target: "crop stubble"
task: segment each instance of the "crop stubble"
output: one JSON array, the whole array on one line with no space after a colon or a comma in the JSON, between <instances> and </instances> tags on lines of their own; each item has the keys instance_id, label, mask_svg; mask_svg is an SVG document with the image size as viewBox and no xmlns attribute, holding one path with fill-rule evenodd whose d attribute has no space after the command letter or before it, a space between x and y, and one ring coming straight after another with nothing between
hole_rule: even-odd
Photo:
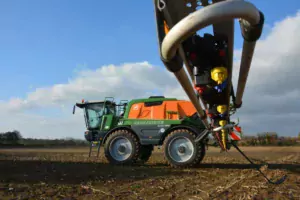
<instances>
[{"instance_id":1,"label":"crop stubble","mask_svg":"<svg viewBox=\"0 0 300 200\"><path fill-rule=\"evenodd\" d=\"M156 149L147 164L127 167L109 165L101 153L99 158L88 158L87 154L88 148L72 149L0 149L0 199L204 199L300 199L300 147L241 147L257 163L270 162L269 169L264 169L269 178L275 176L279 177L283 174L289 174L286 182L278 186L268 184L262 176L240 155L235 150L231 150L229 154L221 153L214 147L209 149L202 163L198 168L188 169L173 169L166 165L161 150Z\"/></svg>"}]
</instances>

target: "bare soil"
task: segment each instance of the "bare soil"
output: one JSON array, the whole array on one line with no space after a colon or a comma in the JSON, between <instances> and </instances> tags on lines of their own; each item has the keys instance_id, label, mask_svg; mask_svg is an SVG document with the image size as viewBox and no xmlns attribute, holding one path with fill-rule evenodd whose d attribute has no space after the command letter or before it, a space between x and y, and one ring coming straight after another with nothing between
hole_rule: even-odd
<instances>
[{"instance_id":1,"label":"bare soil","mask_svg":"<svg viewBox=\"0 0 300 200\"><path fill-rule=\"evenodd\" d=\"M76 199L172 199L278 199L300 199L300 147L241 147L249 157L253 158L256 164L270 163L267 168L262 169L269 178L275 177L279 178L287 173L287 180L280 185L273 185L266 182L265 178L258 173L252 165L233 149L226 153L220 153L219 149L209 147L208 151L200 167L189 169L171 169L164 161L162 150L156 149L148 162L144 165L128 166L115 166L109 165L102 153L98 159L94 157L88 159L88 148L50 149L0 149L0 199L63 199L67 200Z\"/></svg>"}]
</instances>

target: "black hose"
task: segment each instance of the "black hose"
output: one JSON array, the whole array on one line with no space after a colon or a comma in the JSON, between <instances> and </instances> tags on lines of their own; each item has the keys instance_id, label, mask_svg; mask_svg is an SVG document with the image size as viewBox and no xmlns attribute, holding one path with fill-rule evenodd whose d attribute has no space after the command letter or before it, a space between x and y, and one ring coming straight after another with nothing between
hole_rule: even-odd
<instances>
[{"instance_id":1,"label":"black hose","mask_svg":"<svg viewBox=\"0 0 300 200\"><path fill-rule=\"evenodd\" d=\"M257 171L259 171L261 175L262 174L264 176L269 183L278 185L279 184L283 183L285 180L287 176L288 175L285 175L280 179L274 182L267 178L265 174L260 170L259 165L256 164L251 161L239 148L235 143L231 143L247 160L253 165L256 166Z\"/></svg>"}]
</instances>

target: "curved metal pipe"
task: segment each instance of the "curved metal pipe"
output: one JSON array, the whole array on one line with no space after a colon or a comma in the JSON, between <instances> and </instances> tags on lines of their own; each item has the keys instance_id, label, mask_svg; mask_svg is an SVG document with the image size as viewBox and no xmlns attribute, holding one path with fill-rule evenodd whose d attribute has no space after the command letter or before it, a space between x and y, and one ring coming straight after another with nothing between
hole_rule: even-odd
<instances>
[{"instance_id":1,"label":"curved metal pipe","mask_svg":"<svg viewBox=\"0 0 300 200\"><path fill-rule=\"evenodd\" d=\"M225 20L236 18L242 18L240 22L244 39L243 54L240 69L240 75L238 85L237 96L235 104L241 106L242 98L250 67L255 46L256 40L260 37L264 20L263 14L251 3L242 1L223 1L210 5L192 13L178 22L169 32L162 41L161 48L161 58L168 69L173 72L194 105L201 117L205 116L199 102L195 100L196 98L195 91L191 89L192 87L190 82L188 79L186 74L182 68L176 61L178 55L176 55L178 49L183 41L199 30L211 24L219 23ZM232 55L232 51L230 55ZM207 121L205 123L206 126Z\"/></svg>"},{"instance_id":2,"label":"curved metal pipe","mask_svg":"<svg viewBox=\"0 0 300 200\"><path fill-rule=\"evenodd\" d=\"M185 66L186 67L184 67L189 76L193 83L194 79L194 76L192 70L192 69L189 65L188 61L184 52L182 45L179 45L178 50L178 52ZM172 29L174 25L173 21L168 10L168 6L163 1L164 7L162 10L160 10L163 14L166 21L169 26L170 29ZM199 96L199 101L202 101L204 108L207 109L207 106L204 102L201 96ZM154 1L155 3L153 4L159 4L159 1L155 2L155 0Z\"/></svg>"},{"instance_id":3,"label":"curved metal pipe","mask_svg":"<svg viewBox=\"0 0 300 200\"><path fill-rule=\"evenodd\" d=\"M241 61L238 82L236 93L235 104L238 108L240 107L242 103L242 99L248 76L250 67L252 60L253 55L256 44L256 42L252 42L244 41L243 48L242 56Z\"/></svg>"},{"instance_id":4,"label":"curved metal pipe","mask_svg":"<svg viewBox=\"0 0 300 200\"><path fill-rule=\"evenodd\" d=\"M260 14L254 5L248 2L240 1L225 1L213 4L203 8L192 13L177 23L169 32L165 37L162 43L161 49L161 53L162 57L166 60L171 60L175 55L179 45L186 39L194 33L200 29L202 29L211 24L214 24L228 19L237 18L241 18L246 20L252 25L259 24L260 20Z\"/></svg>"}]
</instances>

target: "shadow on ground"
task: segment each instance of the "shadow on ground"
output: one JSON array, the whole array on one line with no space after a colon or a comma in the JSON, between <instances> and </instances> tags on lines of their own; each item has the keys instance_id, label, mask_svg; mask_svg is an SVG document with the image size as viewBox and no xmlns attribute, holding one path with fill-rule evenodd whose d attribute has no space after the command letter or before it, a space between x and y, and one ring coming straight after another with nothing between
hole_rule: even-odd
<instances>
[{"instance_id":1,"label":"shadow on ground","mask_svg":"<svg viewBox=\"0 0 300 200\"><path fill-rule=\"evenodd\" d=\"M187 172L186 171L173 169L163 164L132 166L114 166L109 164L103 163L66 162L52 161L22 161L2 160L0 163L0 179L2 182L21 183L36 183L43 182L55 184L79 184L88 181L100 181L113 180L117 181L121 180L124 181L148 179L157 177L178 176L184 176ZM228 164L218 163L203 163L198 168L202 169L204 168L235 169L255 169L256 166L249 164L242 164L232 163ZM269 164L268 169L283 169L300 174L300 164Z\"/></svg>"},{"instance_id":2,"label":"shadow on ground","mask_svg":"<svg viewBox=\"0 0 300 200\"><path fill-rule=\"evenodd\" d=\"M114 166L109 164L103 163L66 162L52 161L24 161L0 160L0 181L4 182L19 183L36 183L43 182L55 184L78 184L88 181L123 180L123 181L130 180L140 180L149 178L169 176L172 175L178 175L182 176L186 172L171 169L166 167L158 166Z\"/></svg>"}]
</instances>

